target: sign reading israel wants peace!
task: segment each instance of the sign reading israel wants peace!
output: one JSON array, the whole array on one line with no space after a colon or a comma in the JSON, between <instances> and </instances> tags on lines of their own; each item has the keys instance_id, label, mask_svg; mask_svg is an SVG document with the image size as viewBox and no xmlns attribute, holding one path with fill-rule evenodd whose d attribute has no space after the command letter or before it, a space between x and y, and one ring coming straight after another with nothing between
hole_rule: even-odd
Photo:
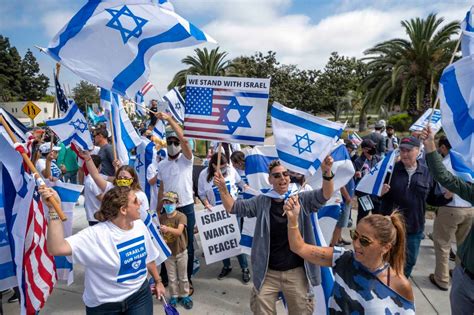
<instances>
[{"instance_id":1,"label":"sign reading israel wants peace!","mask_svg":"<svg viewBox=\"0 0 474 315\"><path fill-rule=\"evenodd\" d=\"M264 142L270 83L270 79L200 76L187 76L184 128L184 135L196 139L213 140L254 145L260 145Z\"/></svg>"}]
</instances>

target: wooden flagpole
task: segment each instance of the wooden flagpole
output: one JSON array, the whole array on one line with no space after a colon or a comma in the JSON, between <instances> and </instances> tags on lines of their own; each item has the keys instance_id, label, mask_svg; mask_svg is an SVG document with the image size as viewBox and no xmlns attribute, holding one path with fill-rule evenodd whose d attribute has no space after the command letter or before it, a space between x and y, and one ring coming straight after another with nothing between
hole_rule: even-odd
<instances>
[{"instance_id":1,"label":"wooden flagpole","mask_svg":"<svg viewBox=\"0 0 474 315\"><path fill-rule=\"evenodd\" d=\"M41 181L40 187L41 187L45 186L44 182L40 175L39 175L38 171L26 153L21 153L22 156L24 161L33 174L36 180ZM52 204L54 209L62 221L66 221L68 219L67 218L64 214L60 206L60 205L55 198L51 197L50 196L47 200ZM0 122L3 126L9 135L11 139L14 143L18 143L16 137L5 120L3 116L4 115L0 115Z\"/></svg>"}]
</instances>

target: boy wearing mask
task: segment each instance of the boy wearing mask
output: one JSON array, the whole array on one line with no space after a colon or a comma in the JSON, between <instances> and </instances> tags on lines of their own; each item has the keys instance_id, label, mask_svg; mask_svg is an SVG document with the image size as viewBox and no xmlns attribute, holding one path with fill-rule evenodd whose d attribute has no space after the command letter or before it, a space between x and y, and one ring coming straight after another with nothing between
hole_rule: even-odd
<instances>
[{"instance_id":1,"label":"boy wearing mask","mask_svg":"<svg viewBox=\"0 0 474 315\"><path fill-rule=\"evenodd\" d=\"M190 309L194 306L192 300L189 294L189 282L187 274L187 264L188 260L187 245L187 235L186 230L187 220L185 215L175 210L178 202L178 194L170 191L163 194L162 202L165 213L161 215L159 219L161 224L160 229L162 231L165 241L173 253L165 262L168 275L170 298L169 304L175 307L178 302L186 309Z\"/></svg>"}]
</instances>

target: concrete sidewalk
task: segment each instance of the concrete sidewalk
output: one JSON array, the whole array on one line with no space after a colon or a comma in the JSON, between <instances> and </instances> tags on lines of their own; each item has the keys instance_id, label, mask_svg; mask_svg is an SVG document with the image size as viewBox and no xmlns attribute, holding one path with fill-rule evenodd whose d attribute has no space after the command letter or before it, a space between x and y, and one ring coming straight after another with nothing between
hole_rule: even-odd
<instances>
[{"instance_id":1,"label":"concrete sidewalk","mask_svg":"<svg viewBox=\"0 0 474 315\"><path fill-rule=\"evenodd\" d=\"M233 271L228 277L219 281L217 277L223 265L219 262L207 266L200 250L195 254L200 258L201 268L193 280L195 291L193 296L194 308L188 311L178 305L178 311L182 314L251 314L249 302L252 285L251 282L246 285L241 282L241 274L237 259L232 258ZM420 254L411 279L415 296L417 314L450 314L449 292L441 291L430 283L428 275L434 271L435 262L433 245L431 240L427 238L422 241ZM84 278L84 270L82 266L75 265L75 281L70 287L63 284L58 284L41 312L43 314L65 314L70 315L85 314L85 308L82 302L82 298ZM75 208L73 229L75 233L87 226L84 209L82 205ZM9 304L5 301L10 297L6 295L3 299L5 314L19 314L19 304ZM156 300L153 314L164 314L162 303ZM433 220L427 220L425 232L428 233L432 231ZM278 314L285 314L282 304L278 301ZM345 231L345 238L349 239L348 231ZM454 267L454 263L450 262L450 264Z\"/></svg>"}]
</instances>

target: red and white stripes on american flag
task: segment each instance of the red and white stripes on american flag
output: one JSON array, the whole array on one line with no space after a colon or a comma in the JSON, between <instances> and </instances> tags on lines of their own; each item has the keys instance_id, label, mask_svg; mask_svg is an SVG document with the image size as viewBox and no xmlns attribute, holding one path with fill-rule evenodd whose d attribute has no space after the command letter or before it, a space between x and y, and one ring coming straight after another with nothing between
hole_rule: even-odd
<instances>
[{"instance_id":1,"label":"red and white stripes on american flag","mask_svg":"<svg viewBox=\"0 0 474 315\"><path fill-rule=\"evenodd\" d=\"M27 223L27 228L25 236L23 263L24 281L23 293L24 299L24 306L26 310L26 314L34 314L43 307L47 299L51 293L56 282L56 272L53 258L48 252L46 246L47 220L46 220L43 206L35 186L35 191L30 206Z\"/></svg>"},{"instance_id":2,"label":"red and white stripes on american flag","mask_svg":"<svg viewBox=\"0 0 474 315\"><path fill-rule=\"evenodd\" d=\"M153 84L152 83L148 81L141 89L140 92L143 97L153 86Z\"/></svg>"}]
</instances>

